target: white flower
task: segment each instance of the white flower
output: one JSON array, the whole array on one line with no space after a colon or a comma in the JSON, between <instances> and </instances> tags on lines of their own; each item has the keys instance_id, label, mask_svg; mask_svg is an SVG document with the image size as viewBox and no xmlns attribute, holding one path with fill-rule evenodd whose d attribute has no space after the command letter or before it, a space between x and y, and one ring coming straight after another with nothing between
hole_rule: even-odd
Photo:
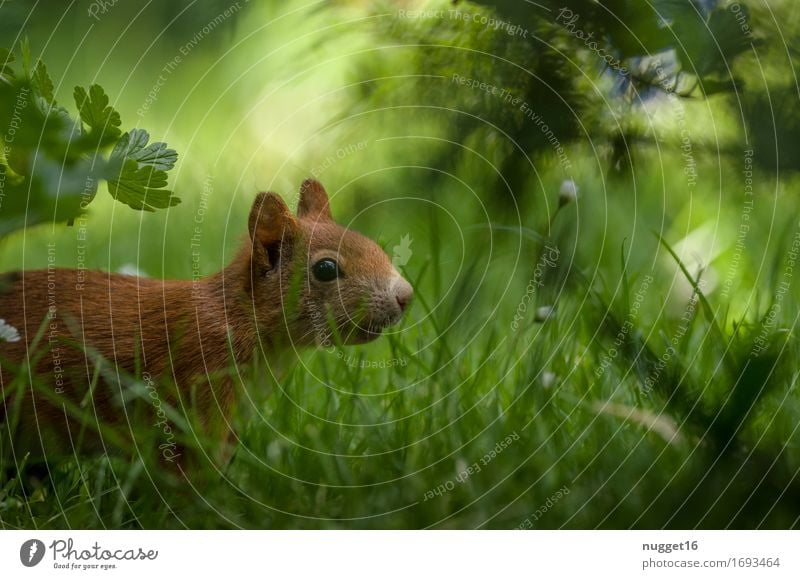
<instances>
[{"instance_id":1,"label":"white flower","mask_svg":"<svg viewBox=\"0 0 800 579\"><path fill-rule=\"evenodd\" d=\"M21 340L18 330L14 327L6 323L4 319L0 319L0 341L13 342L17 342Z\"/></svg>"},{"instance_id":2,"label":"white flower","mask_svg":"<svg viewBox=\"0 0 800 579\"><path fill-rule=\"evenodd\" d=\"M535 309L534 320L536 322L543 322L547 320L553 316L555 309L553 306L543 306Z\"/></svg>"},{"instance_id":3,"label":"white flower","mask_svg":"<svg viewBox=\"0 0 800 579\"><path fill-rule=\"evenodd\" d=\"M562 206L577 200L578 194L578 187L573 179L567 179L562 182L559 193L559 206Z\"/></svg>"},{"instance_id":4,"label":"white flower","mask_svg":"<svg viewBox=\"0 0 800 579\"><path fill-rule=\"evenodd\" d=\"M544 388L550 388L556 383L557 379L557 375L555 373L548 371L544 371L541 376L541 383Z\"/></svg>"},{"instance_id":5,"label":"white flower","mask_svg":"<svg viewBox=\"0 0 800 579\"><path fill-rule=\"evenodd\" d=\"M131 263L127 263L122 265L117 269L117 273L125 275L141 277L149 277L146 273L138 268L135 264Z\"/></svg>"}]
</instances>

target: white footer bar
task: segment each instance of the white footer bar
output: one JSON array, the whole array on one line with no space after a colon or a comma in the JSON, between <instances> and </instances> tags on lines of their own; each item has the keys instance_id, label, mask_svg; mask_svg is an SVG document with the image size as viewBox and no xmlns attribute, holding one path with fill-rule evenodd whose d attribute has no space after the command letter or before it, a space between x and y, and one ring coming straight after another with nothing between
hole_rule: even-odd
<instances>
[{"instance_id":1,"label":"white footer bar","mask_svg":"<svg viewBox=\"0 0 800 579\"><path fill-rule=\"evenodd\" d=\"M1 531L0 536L0 577L102 577L117 578L168 577L189 572L222 579L245 577L403 578L456 577L460 579L475 577L542 576L546 573L608 577L800 577L800 533L785 531L429 531L37 531Z\"/></svg>"}]
</instances>

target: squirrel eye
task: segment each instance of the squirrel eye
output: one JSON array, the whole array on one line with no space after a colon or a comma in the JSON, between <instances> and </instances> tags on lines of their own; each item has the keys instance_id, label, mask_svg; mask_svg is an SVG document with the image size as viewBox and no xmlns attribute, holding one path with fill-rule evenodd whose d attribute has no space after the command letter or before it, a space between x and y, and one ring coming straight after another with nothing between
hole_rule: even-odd
<instances>
[{"instance_id":1,"label":"squirrel eye","mask_svg":"<svg viewBox=\"0 0 800 579\"><path fill-rule=\"evenodd\" d=\"M340 275L340 271L337 263L335 260L328 258L324 258L315 263L312 268L312 271L316 279L323 282L328 282L337 279Z\"/></svg>"}]
</instances>

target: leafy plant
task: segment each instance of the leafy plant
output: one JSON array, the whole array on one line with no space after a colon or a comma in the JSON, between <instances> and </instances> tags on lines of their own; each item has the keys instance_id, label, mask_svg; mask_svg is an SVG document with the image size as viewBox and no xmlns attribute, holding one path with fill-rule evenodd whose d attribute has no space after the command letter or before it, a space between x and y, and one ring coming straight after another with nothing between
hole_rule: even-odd
<instances>
[{"instance_id":1,"label":"leafy plant","mask_svg":"<svg viewBox=\"0 0 800 579\"><path fill-rule=\"evenodd\" d=\"M167 173L177 162L177 153L162 142L150 142L150 134L142 128L123 132L121 116L110 103L109 97L101 86L75 87L73 95L79 118L75 119L55 100L53 83L43 62L38 60L32 67L29 46L24 41L21 45L19 64L11 51L0 49L0 125L3 135L0 151L0 235L41 223L72 220L94 200L100 181L106 181L109 193L117 200L136 210L153 211L176 205L181 201L167 187Z\"/></svg>"}]
</instances>

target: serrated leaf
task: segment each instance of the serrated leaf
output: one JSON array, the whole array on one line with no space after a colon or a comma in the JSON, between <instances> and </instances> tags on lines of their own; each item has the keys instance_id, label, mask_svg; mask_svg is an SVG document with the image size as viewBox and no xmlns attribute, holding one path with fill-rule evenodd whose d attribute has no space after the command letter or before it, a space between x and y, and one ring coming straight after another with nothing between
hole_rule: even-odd
<instances>
[{"instance_id":1,"label":"serrated leaf","mask_svg":"<svg viewBox=\"0 0 800 579\"><path fill-rule=\"evenodd\" d=\"M173 168L178 156L176 151L167 147L166 143L160 142L155 142L148 145L150 135L145 129L134 129L122 136L112 152L110 157L119 159L128 158L135 160L141 165L149 166L162 171L168 171Z\"/></svg>"},{"instance_id":2,"label":"serrated leaf","mask_svg":"<svg viewBox=\"0 0 800 579\"><path fill-rule=\"evenodd\" d=\"M32 82L34 86L38 91L40 95L48 104L52 104L55 102L54 95L54 86L52 81L43 62L39 60L36 65L32 77Z\"/></svg>"},{"instance_id":3,"label":"serrated leaf","mask_svg":"<svg viewBox=\"0 0 800 579\"><path fill-rule=\"evenodd\" d=\"M162 188L167 185L167 173L148 165L141 165L134 159L126 158L115 175L108 177L108 188L111 195L116 199L134 209L149 211L170 207L179 204L181 200L174 196L171 191Z\"/></svg>"},{"instance_id":4,"label":"serrated leaf","mask_svg":"<svg viewBox=\"0 0 800 579\"><path fill-rule=\"evenodd\" d=\"M120 126L121 120L119 113L109 105L109 99L104 90L99 85L93 84L90 88L88 94L83 87L77 86L74 90L74 98L79 111L81 120L90 128L90 133L102 136L98 141L118 138L121 134Z\"/></svg>"},{"instance_id":5,"label":"serrated leaf","mask_svg":"<svg viewBox=\"0 0 800 579\"><path fill-rule=\"evenodd\" d=\"M133 153L142 149L146 146L149 141L149 134L146 130L134 129L122 135L112 151L111 158L121 160Z\"/></svg>"},{"instance_id":6,"label":"serrated leaf","mask_svg":"<svg viewBox=\"0 0 800 579\"><path fill-rule=\"evenodd\" d=\"M130 157L136 160L141 164L148 165L160 170L165 171L171 170L174 166L177 160L177 151L167 148L166 143L160 142L155 142L141 150L130 155Z\"/></svg>"}]
</instances>

